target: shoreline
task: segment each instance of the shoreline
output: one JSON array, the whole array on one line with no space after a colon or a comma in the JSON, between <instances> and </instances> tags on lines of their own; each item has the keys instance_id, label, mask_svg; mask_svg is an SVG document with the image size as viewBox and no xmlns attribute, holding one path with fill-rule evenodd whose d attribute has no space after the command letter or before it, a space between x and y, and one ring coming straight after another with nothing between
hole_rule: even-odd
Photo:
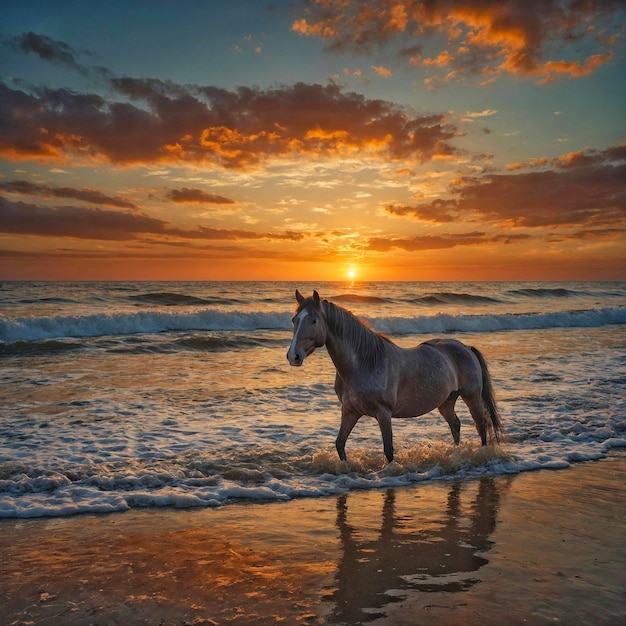
<instances>
[{"instance_id":1,"label":"shoreline","mask_svg":"<svg viewBox=\"0 0 626 626\"><path fill-rule=\"evenodd\" d=\"M626 622L626 545L623 528L626 517L626 454L618 450L605 459L578 464L563 470L546 470L474 480L442 482L277 503L231 505L215 509L136 509L122 513L0 521L0 605L4 607L0 624L371 624L382 626L419 624L433 621L442 624L619 624Z\"/></svg>"}]
</instances>

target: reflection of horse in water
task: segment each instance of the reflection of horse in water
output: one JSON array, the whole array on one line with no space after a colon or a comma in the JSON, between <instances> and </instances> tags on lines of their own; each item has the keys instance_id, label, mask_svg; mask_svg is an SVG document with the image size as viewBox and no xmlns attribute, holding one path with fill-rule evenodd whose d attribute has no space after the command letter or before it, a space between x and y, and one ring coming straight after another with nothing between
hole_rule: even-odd
<instances>
[{"instance_id":1,"label":"reflection of horse in water","mask_svg":"<svg viewBox=\"0 0 626 626\"><path fill-rule=\"evenodd\" d=\"M415 492L390 489L384 493L381 524L375 536L350 524L348 511L351 494L340 496L337 506L337 521L343 553L336 576L336 586L333 596L335 606L333 618L341 623L359 623L384 615L383 607L391 602L402 600L412 590L425 592L460 591L469 588L479 580L471 575L489 562L484 555L493 545L489 538L495 527L500 498L496 481L485 478L477 482L455 482L450 486L445 512L432 517L434 508L428 508L429 519L421 520L413 515L398 514L397 494L405 493L421 511L427 510L415 499ZM463 493L470 487L478 486L472 502L464 503Z\"/></svg>"}]
</instances>

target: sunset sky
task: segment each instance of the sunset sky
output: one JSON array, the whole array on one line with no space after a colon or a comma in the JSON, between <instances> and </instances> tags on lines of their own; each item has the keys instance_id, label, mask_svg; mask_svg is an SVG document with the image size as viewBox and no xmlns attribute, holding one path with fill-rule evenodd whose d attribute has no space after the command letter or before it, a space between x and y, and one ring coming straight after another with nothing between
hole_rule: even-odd
<instances>
[{"instance_id":1,"label":"sunset sky","mask_svg":"<svg viewBox=\"0 0 626 626\"><path fill-rule=\"evenodd\" d=\"M0 279L361 280L551 280L626 279L626 9L623 0L368 0L159 0L56 1L10 0L3 2L0 24Z\"/></svg>"}]
</instances>

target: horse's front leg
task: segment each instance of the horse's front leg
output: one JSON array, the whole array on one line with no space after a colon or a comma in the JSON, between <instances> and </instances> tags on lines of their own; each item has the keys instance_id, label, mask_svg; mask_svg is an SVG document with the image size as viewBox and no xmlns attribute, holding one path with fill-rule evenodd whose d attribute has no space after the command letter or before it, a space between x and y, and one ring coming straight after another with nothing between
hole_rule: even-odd
<instances>
[{"instance_id":1,"label":"horse's front leg","mask_svg":"<svg viewBox=\"0 0 626 626\"><path fill-rule=\"evenodd\" d=\"M345 444L348 437L361 416L362 415L349 410L342 406L341 425L336 441L336 448L341 461L346 461L347 459L345 452Z\"/></svg>"},{"instance_id":2,"label":"horse's front leg","mask_svg":"<svg viewBox=\"0 0 626 626\"><path fill-rule=\"evenodd\" d=\"M393 460L394 456L392 427L391 422L391 411L385 411L376 416L382 436L385 456L390 464Z\"/></svg>"}]
</instances>

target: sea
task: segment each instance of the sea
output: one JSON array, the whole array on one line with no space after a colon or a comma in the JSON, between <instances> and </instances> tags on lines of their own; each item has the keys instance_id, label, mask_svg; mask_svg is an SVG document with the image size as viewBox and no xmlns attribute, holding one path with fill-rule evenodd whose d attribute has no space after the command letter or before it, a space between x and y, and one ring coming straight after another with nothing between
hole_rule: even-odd
<instances>
[{"instance_id":1,"label":"sea","mask_svg":"<svg viewBox=\"0 0 626 626\"><path fill-rule=\"evenodd\" d=\"M0 518L25 518L122 511L144 507L214 507L246 502L272 502L439 481L464 480L543 469L559 469L597 459L626 448L626 282L354 282L2 282L0 292ZM285 356L291 339L296 287L307 296L316 288L320 295L348 309L404 348L435 337L454 337L481 350L489 365L505 434L500 444L482 447L469 413L460 399L456 409L462 423L460 447L454 446L447 422L435 411L421 417L393 420L395 461L387 465L376 420L363 416L347 442L348 462L339 462L334 446L340 419L340 405L333 391L335 369L324 348L317 349L300 368L290 367Z\"/></svg>"}]
</instances>

